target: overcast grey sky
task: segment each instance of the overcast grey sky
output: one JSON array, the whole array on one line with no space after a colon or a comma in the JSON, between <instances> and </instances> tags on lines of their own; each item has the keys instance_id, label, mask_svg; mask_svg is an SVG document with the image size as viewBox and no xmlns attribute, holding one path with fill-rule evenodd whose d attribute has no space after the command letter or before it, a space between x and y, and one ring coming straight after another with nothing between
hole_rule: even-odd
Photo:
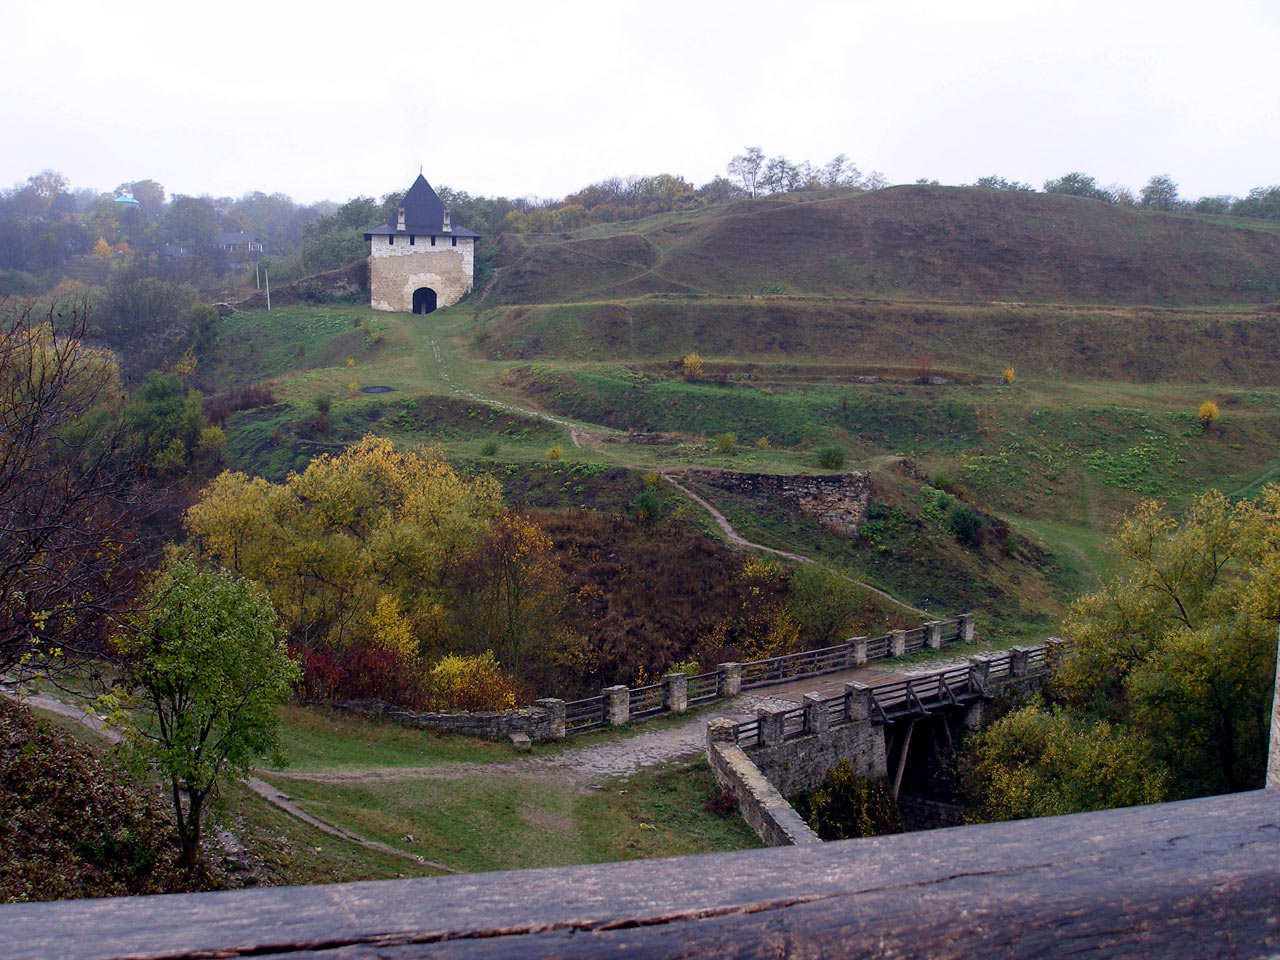
<instances>
[{"instance_id":1,"label":"overcast grey sky","mask_svg":"<svg viewBox=\"0 0 1280 960\"><path fill-rule=\"evenodd\" d=\"M705 183L747 144L818 164L844 152L865 172L881 170L893 184L928 177L955 184L993 173L1035 184L1074 169L1137 189L1154 173L1169 173L1189 198L1280 182L1280 1L1082 0L797 0L706 2L700 0L345 3L222 0L206 3L9 0L0 15L7 41L0 67L0 186L15 183L48 166L64 172L76 187L112 188L121 181L152 178L174 193L238 195L252 189L286 192L301 202L380 194L409 185L421 164L429 180L477 193L555 197L607 176L667 172Z\"/></svg>"}]
</instances>

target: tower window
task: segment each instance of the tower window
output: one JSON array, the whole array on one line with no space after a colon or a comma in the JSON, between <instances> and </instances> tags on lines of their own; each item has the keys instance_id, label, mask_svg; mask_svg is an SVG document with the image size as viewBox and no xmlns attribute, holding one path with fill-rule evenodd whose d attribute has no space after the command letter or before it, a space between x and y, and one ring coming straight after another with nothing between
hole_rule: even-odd
<instances>
[{"instance_id":1,"label":"tower window","mask_svg":"<svg viewBox=\"0 0 1280 960\"><path fill-rule=\"evenodd\" d=\"M388 238L388 245L394 245L394 239L395 239L393 235L389 235Z\"/></svg>"},{"instance_id":2,"label":"tower window","mask_svg":"<svg viewBox=\"0 0 1280 960\"><path fill-rule=\"evenodd\" d=\"M435 247L436 243L436 238L433 234L431 237L431 246Z\"/></svg>"},{"instance_id":3,"label":"tower window","mask_svg":"<svg viewBox=\"0 0 1280 960\"><path fill-rule=\"evenodd\" d=\"M409 245L412 245L411 246L415 245L415 236L410 234L409 239Z\"/></svg>"},{"instance_id":4,"label":"tower window","mask_svg":"<svg viewBox=\"0 0 1280 960\"><path fill-rule=\"evenodd\" d=\"M451 237L452 242L452 246L456 247L457 243L457 237L455 236L456 237Z\"/></svg>"}]
</instances>

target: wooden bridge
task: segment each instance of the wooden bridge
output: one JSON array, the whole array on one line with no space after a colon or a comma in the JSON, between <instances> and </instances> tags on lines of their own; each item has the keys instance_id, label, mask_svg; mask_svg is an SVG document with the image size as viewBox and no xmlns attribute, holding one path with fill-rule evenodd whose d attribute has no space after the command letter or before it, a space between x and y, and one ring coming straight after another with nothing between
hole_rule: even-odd
<instances>
[{"instance_id":1,"label":"wooden bridge","mask_svg":"<svg viewBox=\"0 0 1280 960\"><path fill-rule=\"evenodd\" d=\"M880 637L854 637L837 645L754 661L719 664L716 669L689 677L681 673L667 674L661 682L638 687L616 686L603 689L598 695L564 703L564 731L567 736L667 713L680 713L690 706L735 696L743 690L765 687L857 668L873 661L912 654L929 649L937 650L954 643L969 643L976 639L974 614L967 613L953 619L933 621L909 630L895 630Z\"/></svg>"},{"instance_id":2,"label":"wooden bridge","mask_svg":"<svg viewBox=\"0 0 1280 960\"><path fill-rule=\"evenodd\" d=\"M966 706L990 695L992 684L1040 674L1067 648L1062 642L1052 639L1036 647L1017 647L997 653L973 656L966 664L869 686L850 682L843 693L824 698L807 698L804 706L782 711L762 711L757 718L736 725L737 742L743 749L791 739L846 723L864 721L888 725L900 720L925 718L951 708Z\"/></svg>"}]
</instances>

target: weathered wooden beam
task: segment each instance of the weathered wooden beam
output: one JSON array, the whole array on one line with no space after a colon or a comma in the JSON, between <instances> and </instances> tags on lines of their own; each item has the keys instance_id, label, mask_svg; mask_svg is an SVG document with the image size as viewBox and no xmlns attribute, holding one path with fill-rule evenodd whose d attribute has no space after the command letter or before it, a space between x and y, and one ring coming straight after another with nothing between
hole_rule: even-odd
<instances>
[{"instance_id":1,"label":"weathered wooden beam","mask_svg":"<svg viewBox=\"0 0 1280 960\"><path fill-rule=\"evenodd\" d=\"M892 788L893 798L898 798L901 781L904 773L909 752L912 735L916 722L914 717L908 723L902 738L902 742L899 750L897 766Z\"/></svg>"},{"instance_id":2,"label":"weathered wooden beam","mask_svg":"<svg viewBox=\"0 0 1280 960\"><path fill-rule=\"evenodd\" d=\"M419 958L644 957L1011 957L1086 953L1178 957L1257 956L1280 951L1280 796L1259 791L1163 805L817 845L653 861L397 881L183 895L0 906L0 954L12 960L229 957Z\"/></svg>"}]
</instances>

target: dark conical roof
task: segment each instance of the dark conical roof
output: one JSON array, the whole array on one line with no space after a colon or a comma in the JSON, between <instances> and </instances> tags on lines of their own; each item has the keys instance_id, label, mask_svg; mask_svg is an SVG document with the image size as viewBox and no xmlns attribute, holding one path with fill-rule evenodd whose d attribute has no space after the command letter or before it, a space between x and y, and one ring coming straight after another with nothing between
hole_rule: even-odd
<instances>
[{"instance_id":1,"label":"dark conical roof","mask_svg":"<svg viewBox=\"0 0 1280 960\"><path fill-rule=\"evenodd\" d=\"M398 211L384 224L364 234L366 240L378 235L412 234L423 235L475 237L479 235L453 222L450 230L446 231L443 224L445 209L444 204L421 173L406 194L400 206L404 212L404 229L399 229Z\"/></svg>"}]
</instances>

